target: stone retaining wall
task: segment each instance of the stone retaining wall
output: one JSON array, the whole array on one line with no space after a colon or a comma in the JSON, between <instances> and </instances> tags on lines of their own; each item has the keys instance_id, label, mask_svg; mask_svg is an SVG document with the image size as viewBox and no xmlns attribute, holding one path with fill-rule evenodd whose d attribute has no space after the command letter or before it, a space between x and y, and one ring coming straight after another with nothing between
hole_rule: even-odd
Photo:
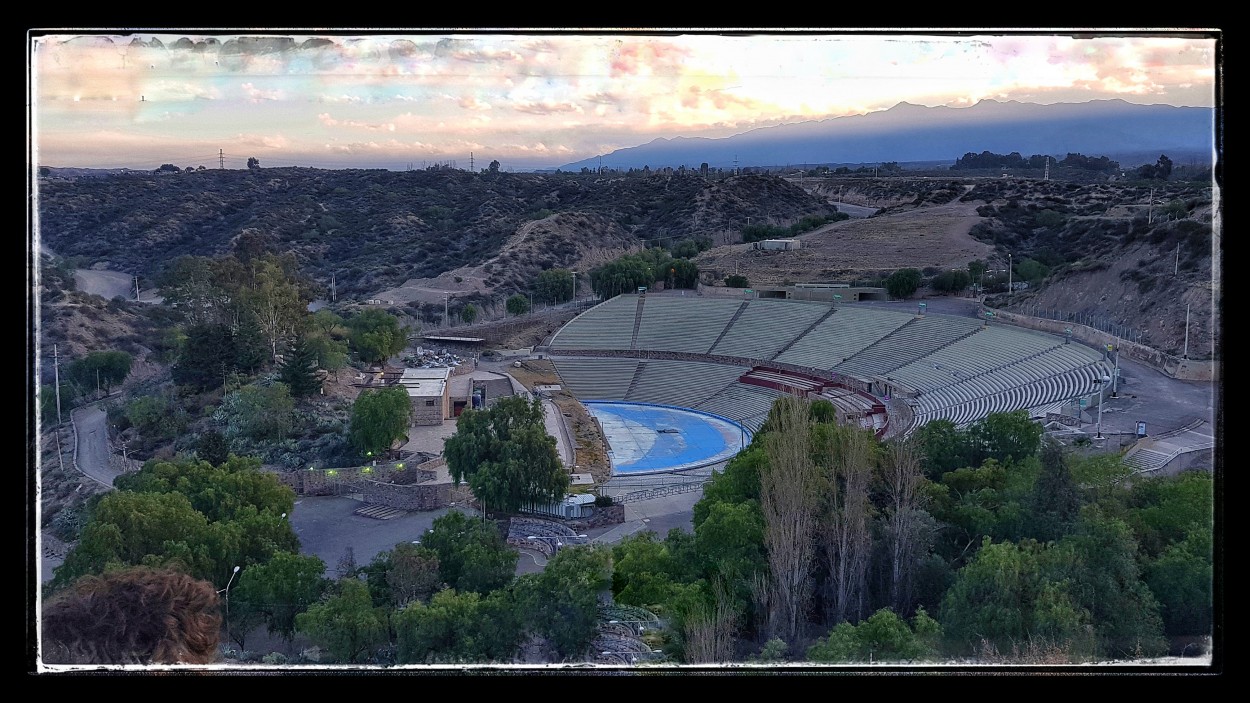
<instances>
[{"instance_id":1,"label":"stone retaining wall","mask_svg":"<svg viewBox=\"0 0 1250 703\"><path fill-rule=\"evenodd\" d=\"M1123 339L1088 326L1016 314L1003 310L993 309L994 317L1012 325L1064 336L1066 328L1072 328L1072 338L1100 349L1105 348L1107 344L1113 344L1126 357L1148 365L1178 380L1213 381L1215 374L1215 363L1211 360L1181 359L1144 345Z\"/></svg>"}]
</instances>

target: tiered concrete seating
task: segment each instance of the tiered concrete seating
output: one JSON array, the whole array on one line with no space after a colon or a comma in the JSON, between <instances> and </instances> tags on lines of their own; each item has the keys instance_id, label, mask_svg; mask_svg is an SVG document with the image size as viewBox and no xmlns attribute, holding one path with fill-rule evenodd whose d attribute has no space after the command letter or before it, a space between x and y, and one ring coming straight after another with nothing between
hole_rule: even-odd
<instances>
[{"instance_id":1,"label":"tiered concrete seating","mask_svg":"<svg viewBox=\"0 0 1250 703\"><path fill-rule=\"evenodd\" d=\"M694 407L735 381L750 368L720 364L651 359L645 362L634 388L624 399L631 401L656 403L686 407Z\"/></svg>"},{"instance_id":2,"label":"tiered concrete seating","mask_svg":"<svg viewBox=\"0 0 1250 703\"><path fill-rule=\"evenodd\" d=\"M828 311L828 304L809 302L753 300L749 304L710 353L756 359L769 359Z\"/></svg>"},{"instance_id":3,"label":"tiered concrete seating","mask_svg":"<svg viewBox=\"0 0 1250 703\"><path fill-rule=\"evenodd\" d=\"M630 349L638 299L632 295L621 295L608 300L580 314L556 333L551 344L552 350L569 349L587 349L626 350Z\"/></svg>"},{"instance_id":4,"label":"tiered concrete seating","mask_svg":"<svg viewBox=\"0 0 1250 703\"><path fill-rule=\"evenodd\" d=\"M719 392L694 407L698 409L737 421L741 421L753 431L758 429L759 423L752 426L744 420L764 416L759 420L760 424L771 409L774 401L785 394L767 388L734 382Z\"/></svg>"},{"instance_id":5,"label":"tiered concrete seating","mask_svg":"<svg viewBox=\"0 0 1250 703\"><path fill-rule=\"evenodd\" d=\"M586 400L618 400L624 398L636 371L639 362L635 359L613 358L574 357L570 358L553 359L553 364L569 392L579 399Z\"/></svg>"},{"instance_id":6,"label":"tiered concrete seating","mask_svg":"<svg viewBox=\"0 0 1250 703\"><path fill-rule=\"evenodd\" d=\"M705 354L720 335L741 305L739 300L652 296L648 298L644 307L637 338L637 349Z\"/></svg>"},{"instance_id":7,"label":"tiered concrete seating","mask_svg":"<svg viewBox=\"0 0 1250 703\"><path fill-rule=\"evenodd\" d=\"M777 361L827 370L859 352L896 329L911 321L914 316L896 311L844 307L840 307L836 312L797 341L776 359Z\"/></svg>"},{"instance_id":8,"label":"tiered concrete seating","mask_svg":"<svg viewBox=\"0 0 1250 703\"><path fill-rule=\"evenodd\" d=\"M863 378L886 374L935 352L959 339L975 332L982 324L974 319L937 315L928 315L913 320L852 356L845 362L834 365L835 371Z\"/></svg>"}]
</instances>

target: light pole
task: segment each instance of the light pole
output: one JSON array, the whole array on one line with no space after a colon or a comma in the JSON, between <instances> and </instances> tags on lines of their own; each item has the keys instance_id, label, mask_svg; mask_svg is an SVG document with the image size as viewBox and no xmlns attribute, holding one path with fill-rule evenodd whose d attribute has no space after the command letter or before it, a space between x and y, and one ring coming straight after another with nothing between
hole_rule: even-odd
<instances>
[{"instance_id":1,"label":"light pole","mask_svg":"<svg viewBox=\"0 0 1250 703\"><path fill-rule=\"evenodd\" d=\"M1103 439L1101 432L1101 419L1103 412L1102 403L1103 405L1103 390L1107 382L1111 381L1110 377L1104 375L1095 381L1098 385L1099 389L1100 398L1097 410L1098 418L1096 434L1096 439Z\"/></svg>"},{"instance_id":2,"label":"light pole","mask_svg":"<svg viewBox=\"0 0 1250 703\"><path fill-rule=\"evenodd\" d=\"M231 576L225 588L217 592L222 593L224 592L225 608L225 621L227 636L230 632L229 621L229 589L235 576L239 571L241 567L237 565L233 567L233 570Z\"/></svg>"},{"instance_id":3,"label":"light pole","mask_svg":"<svg viewBox=\"0 0 1250 703\"><path fill-rule=\"evenodd\" d=\"M1012 292L1012 273L1013 275L1012 266L1012 255L1008 254L1009 262L1008 272L1009 276L1009 283L1007 293L1010 295Z\"/></svg>"},{"instance_id":4,"label":"light pole","mask_svg":"<svg viewBox=\"0 0 1250 703\"><path fill-rule=\"evenodd\" d=\"M576 279L577 271L571 271L572 277L572 293L571 302L575 303L576 297Z\"/></svg>"}]
</instances>

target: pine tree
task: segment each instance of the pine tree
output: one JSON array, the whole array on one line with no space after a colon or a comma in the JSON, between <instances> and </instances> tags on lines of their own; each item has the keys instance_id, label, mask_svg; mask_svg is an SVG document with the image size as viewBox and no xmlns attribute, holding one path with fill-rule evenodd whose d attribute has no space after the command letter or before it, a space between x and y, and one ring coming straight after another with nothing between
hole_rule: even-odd
<instances>
[{"instance_id":1,"label":"pine tree","mask_svg":"<svg viewBox=\"0 0 1250 703\"><path fill-rule=\"evenodd\" d=\"M318 368L316 352L301 335L292 345L281 369L279 379L288 385L293 396L298 397L305 397L321 392L322 382L317 373Z\"/></svg>"}]
</instances>

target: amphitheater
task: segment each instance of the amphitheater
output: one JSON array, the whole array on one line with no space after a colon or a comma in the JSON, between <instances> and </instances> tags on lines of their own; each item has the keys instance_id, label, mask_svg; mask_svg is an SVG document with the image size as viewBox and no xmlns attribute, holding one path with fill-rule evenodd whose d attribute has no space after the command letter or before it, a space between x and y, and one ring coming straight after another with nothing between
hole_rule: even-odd
<instances>
[{"instance_id":1,"label":"amphitheater","mask_svg":"<svg viewBox=\"0 0 1250 703\"><path fill-rule=\"evenodd\" d=\"M946 418L962 428L992 413L1023 409L1040 418L1077 398L1097 395L1097 381L1110 372L1100 352L1053 335L1004 325L985 319L796 300L683 297L651 293L618 295L582 313L552 336L547 352L567 391L582 401L620 401L682 407L728 419L753 432L761 426L774 400L790 393L831 400L841 421L854 423L883 437L909 434L927 422Z\"/></svg>"}]
</instances>

